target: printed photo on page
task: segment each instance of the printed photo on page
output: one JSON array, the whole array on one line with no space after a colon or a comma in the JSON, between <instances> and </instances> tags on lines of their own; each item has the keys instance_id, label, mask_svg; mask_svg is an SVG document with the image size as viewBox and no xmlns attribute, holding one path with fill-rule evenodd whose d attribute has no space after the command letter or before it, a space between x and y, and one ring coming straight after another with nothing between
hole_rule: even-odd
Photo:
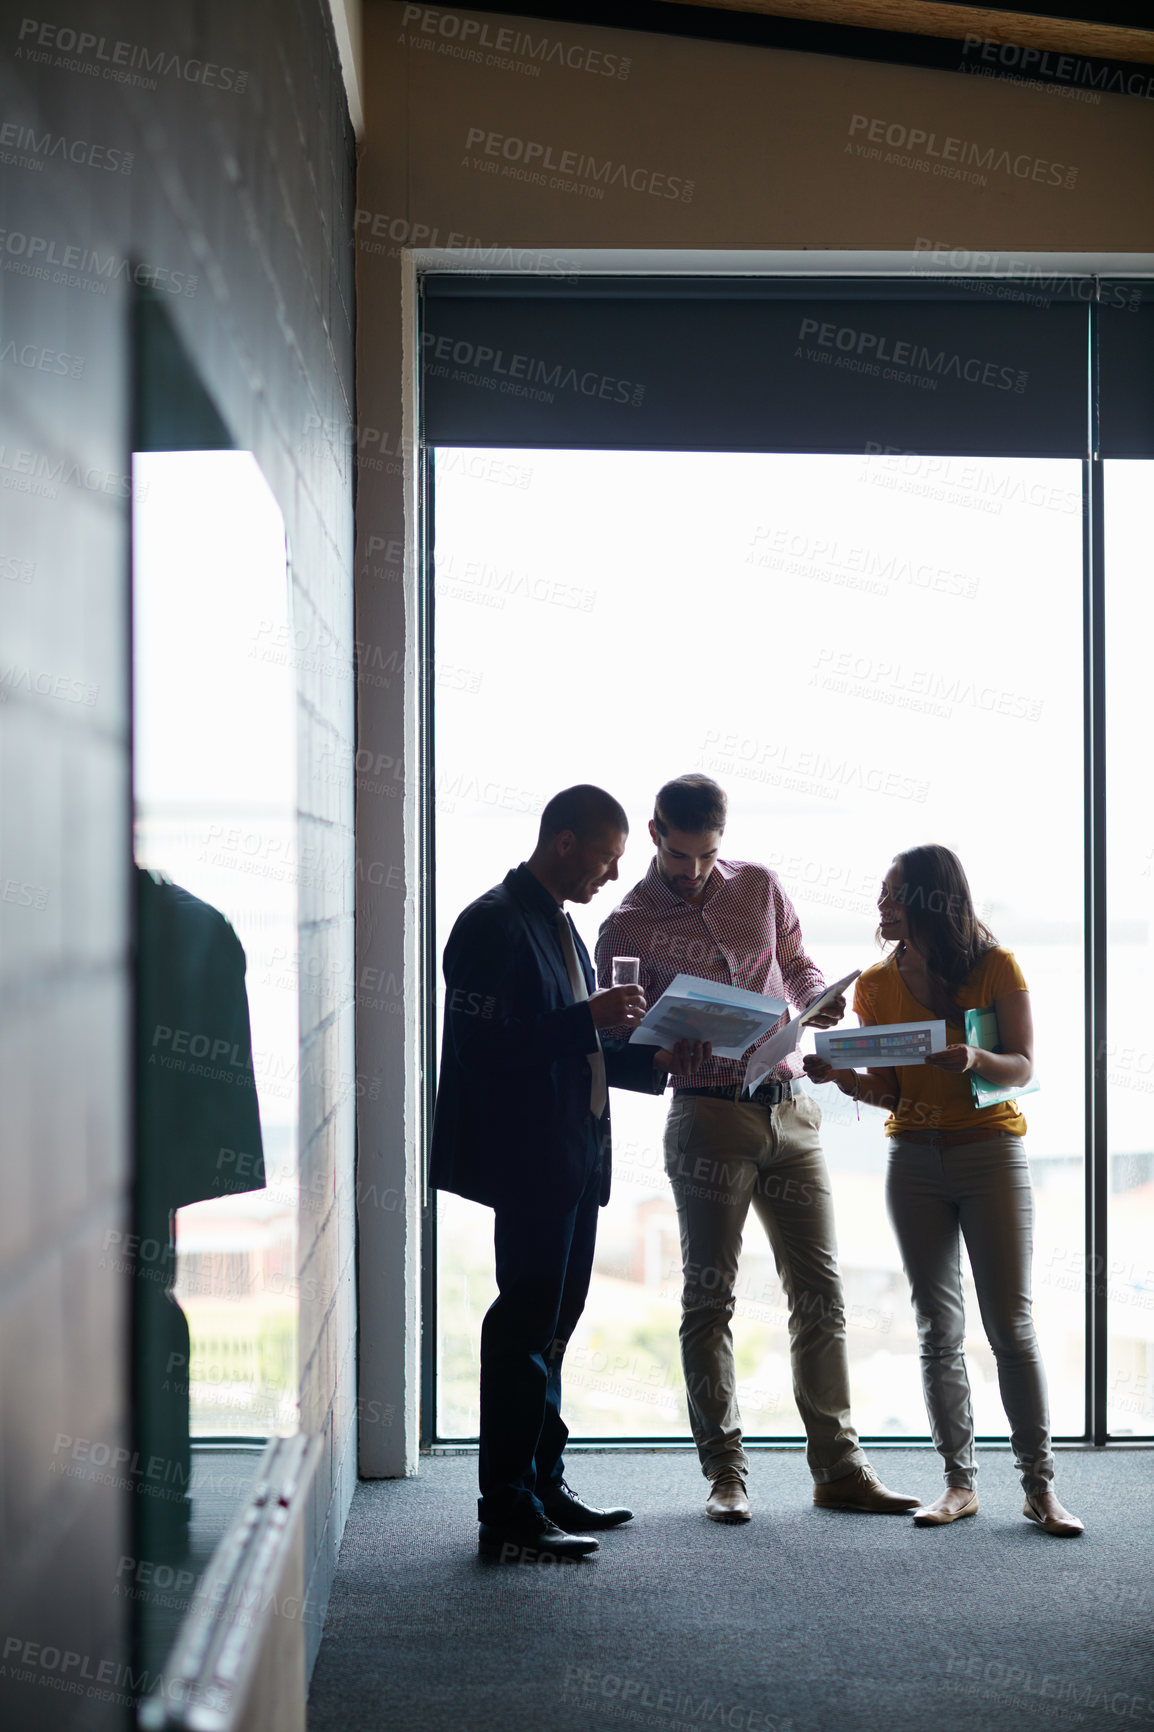
<instances>
[{"instance_id":1,"label":"printed photo on page","mask_svg":"<svg viewBox=\"0 0 1154 1732\"><path fill-rule=\"evenodd\" d=\"M944 1019L903 1024L879 1025L849 1030L822 1030L815 1033L815 1052L836 1068L881 1068L887 1066L910 1066L923 1064L928 1054L942 1050L947 1044Z\"/></svg>"},{"instance_id":2,"label":"printed photo on page","mask_svg":"<svg viewBox=\"0 0 1154 1732\"><path fill-rule=\"evenodd\" d=\"M632 1042L669 1048L678 1039L711 1041L714 1056L738 1058L777 1023L786 1008L785 1001L680 973L632 1033Z\"/></svg>"}]
</instances>

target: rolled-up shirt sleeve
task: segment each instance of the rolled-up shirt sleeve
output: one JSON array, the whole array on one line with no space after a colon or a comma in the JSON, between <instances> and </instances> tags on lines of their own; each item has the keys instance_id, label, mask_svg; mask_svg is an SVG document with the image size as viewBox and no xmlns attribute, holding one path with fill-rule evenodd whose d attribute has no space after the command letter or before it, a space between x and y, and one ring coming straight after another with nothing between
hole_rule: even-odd
<instances>
[{"instance_id":1,"label":"rolled-up shirt sleeve","mask_svg":"<svg viewBox=\"0 0 1154 1732\"><path fill-rule=\"evenodd\" d=\"M800 1011L825 988L824 976L804 947L799 919L791 901L775 874L770 879L772 900L776 917L777 945L777 960L789 1001Z\"/></svg>"}]
</instances>

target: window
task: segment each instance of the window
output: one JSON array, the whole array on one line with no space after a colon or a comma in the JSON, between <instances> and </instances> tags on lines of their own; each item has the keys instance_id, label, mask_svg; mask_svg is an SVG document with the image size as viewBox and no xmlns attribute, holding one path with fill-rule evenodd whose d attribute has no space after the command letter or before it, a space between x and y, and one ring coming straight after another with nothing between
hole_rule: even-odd
<instances>
[{"instance_id":1,"label":"window","mask_svg":"<svg viewBox=\"0 0 1154 1732\"><path fill-rule=\"evenodd\" d=\"M1135 603L1143 595L1143 481L1154 450L1154 410L1144 384L1154 360L1154 312L1132 282L1033 273L1028 284L911 278L583 278L566 282L430 272L422 283L422 413L436 614L425 724L436 780L424 814L437 843L425 947L430 1046L443 938L458 910L531 850L540 805L568 781L602 781L634 818L623 887L649 863L644 823L660 781L692 766L712 772L731 795L727 850L777 867L827 979L871 960L874 888L895 850L915 840L940 839L961 854L986 921L1017 955L1032 989L1041 1089L1024 1100L1037 1205L1033 1292L1058 1436L1150 1435L1153 1266L1144 1250L1154 1171L1143 1101L1154 1080L1154 1029L1142 1008L1152 866L1138 787L1144 677ZM615 1095L615 1200L602 1220L594 1295L568 1357L567 1404L576 1430L592 1437L685 1435L676 1340L679 1252L660 1156L661 1106ZM878 1116L855 1119L840 1097L827 1106L824 1139L835 1181L857 1421L864 1435L925 1435L907 1296L881 1204ZM426 1437L474 1434L477 1335L492 1283L488 1214L440 1196L426 1347ZM747 1427L767 1437L796 1435L777 1282L756 1226L746 1236L736 1335ZM1006 1435L992 1364L970 1303L978 1431ZM613 892L577 919L590 941Z\"/></svg>"},{"instance_id":2,"label":"window","mask_svg":"<svg viewBox=\"0 0 1154 1732\"><path fill-rule=\"evenodd\" d=\"M1105 464L1106 605L1108 1013L1107 1034L1096 1057L1099 1076L1106 1089L1109 1136L1108 1244L1106 1254L1073 1259L1075 1275L1089 1273L1109 1307L1108 1377L1110 1430L1119 1436L1154 1432L1154 1022L1149 983L1154 954L1150 921L1154 887L1154 829L1145 795L1148 728L1148 635L1136 627L1148 606L1148 520L1152 463L1114 460Z\"/></svg>"},{"instance_id":3,"label":"window","mask_svg":"<svg viewBox=\"0 0 1154 1732\"><path fill-rule=\"evenodd\" d=\"M134 849L137 868L137 1055L135 1297L138 1554L169 1571L174 1591L138 1605L139 1655L159 1671L195 1581L247 1491L265 1438L297 1431L298 1000L295 704L284 522L251 454L218 450L142 452L133 459Z\"/></svg>"},{"instance_id":4,"label":"window","mask_svg":"<svg viewBox=\"0 0 1154 1732\"><path fill-rule=\"evenodd\" d=\"M703 769L726 787L731 807L723 855L772 865L798 910L808 948L828 980L875 960L876 890L894 852L925 839L943 840L961 855L985 919L1018 957L1032 988L1043 1090L1026 1101L1038 1211L1035 1308L1052 1385L1055 1432L1080 1434L1084 1424L1081 1286L1065 1284L1071 1246L1082 1247L1081 1077L1067 1055L1080 1052L1083 967L1081 805L1068 794L1081 783L1081 472L1074 460L928 460L896 457L439 449L436 470L436 724L437 928L443 939L458 911L531 851L543 801L572 781L599 781L623 800L632 822L620 880L573 914L591 951L601 919L650 865L646 825L659 784L686 769ZM566 1358L566 1418L575 1437L688 1436L677 1340L681 1271L676 1218L661 1158L665 1102L614 1091L614 1199L602 1215L591 1298ZM884 1204L882 1115L820 1089L845 1279L855 1420L863 1435L926 1435L912 1308ZM493 1290L490 1212L450 1196L439 1197L438 1430L446 1438L476 1435L478 1325ZM783 1296L763 1232L752 1213L745 1233L734 1334L747 1436L797 1437ZM971 1289L969 1355L979 1431L1005 1435L996 1376ZM1044 864L1029 838L1046 835Z\"/></svg>"},{"instance_id":5,"label":"window","mask_svg":"<svg viewBox=\"0 0 1154 1732\"><path fill-rule=\"evenodd\" d=\"M177 1299L189 1320L193 1354L187 1371L193 1435L269 1436L296 1430L297 990L295 807L295 689L287 622L287 573L283 519L252 457L243 451L141 455L133 466L138 495L134 516L136 855L138 865L156 869L224 915L245 949L245 977L262 1148L212 1150L201 1199L177 1209ZM153 1030L149 1057L181 1067L241 1068L211 1030Z\"/></svg>"}]
</instances>

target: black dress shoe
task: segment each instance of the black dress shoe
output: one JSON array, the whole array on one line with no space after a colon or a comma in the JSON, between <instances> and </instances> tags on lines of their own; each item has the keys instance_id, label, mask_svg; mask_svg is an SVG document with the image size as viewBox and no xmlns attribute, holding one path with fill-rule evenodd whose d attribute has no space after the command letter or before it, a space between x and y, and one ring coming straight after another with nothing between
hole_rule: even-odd
<instances>
[{"instance_id":1,"label":"black dress shoe","mask_svg":"<svg viewBox=\"0 0 1154 1732\"><path fill-rule=\"evenodd\" d=\"M538 1492L547 1518L563 1531L570 1534L608 1529L619 1525L632 1519L633 1511L623 1507L601 1509L585 1504L563 1480L558 1486L546 1488Z\"/></svg>"},{"instance_id":2,"label":"black dress shoe","mask_svg":"<svg viewBox=\"0 0 1154 1732\"><path fill-rule=\"evenodd\" d=\"M599 1549L599 1541L584 1533L568 1534L545 1517L539 1517L534 1520L505 1524L480 1523L478 1545L479 1552L502 1562L573 1562Z\"/></svg>"}]
</instances>

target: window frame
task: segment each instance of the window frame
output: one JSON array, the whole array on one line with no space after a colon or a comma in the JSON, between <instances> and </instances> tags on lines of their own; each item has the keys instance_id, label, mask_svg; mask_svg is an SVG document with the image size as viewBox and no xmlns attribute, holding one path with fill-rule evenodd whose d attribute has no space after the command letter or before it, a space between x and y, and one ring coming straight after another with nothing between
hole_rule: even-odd
<instances>
[{"instance_id":1,"label":"window frame","mask_svg":"<svg viewBox=\"0 0 1154 1732\"><path fill-rule=\"evenodd\" d=\"M1107 1039L1107 870L1104 461L1101 434L1100 352L1103 278L1086 273L1093 290L1081 299L1086 311L1086 443L1082 466L1084 1020L1083 1066L1085 1083L1084 1168L1084 1431L1055 1437L1054 1443L1070 1446L1142 1445L1154 1442L1154 1433L1115 1435L1108 1430L1109 1296L1093 1272L1107 1267L1110 1172L1106 1074L1095 1058ZM435 917L435 787L433 757L435 718L434 633L435 521L434 470L436 446L426 440L423 412L419 419L418 640L420 679L419 775L422 794L424 869L419 892L422 973L420 1005L424 1115L423 1171L427 1171L428 1146L436 1084L436 986L439 957ZM457 1452L475 1447L475 1440L440 1437L437 1408L437 1293L436 1198L425 1185L422 1203L421 1449ZM577 1446L679 1450L692 1447L690 1440L637 1436L576 1438ZM862 1437L863 1444L932 1447L923 1436ZM800 1449L806 1440L801 1437L746 1437L747 1445ZM993 293L1010 278L966 279L976 294ZM1110 273L1109 284L1143 281ZM418 275L420 285L440 268L432 265ZM978 1443L1004 1443L1004 1436L982 1436ZM933 281L924 283L926 298L934 298ZM863 288L876 287L876 279L862 276ZM836 280L843 293L847 282L842 274ZM418 299L423 321L424 293ZM696 279L676 278L688 286Z\"/></svg>"}]
</instances>

